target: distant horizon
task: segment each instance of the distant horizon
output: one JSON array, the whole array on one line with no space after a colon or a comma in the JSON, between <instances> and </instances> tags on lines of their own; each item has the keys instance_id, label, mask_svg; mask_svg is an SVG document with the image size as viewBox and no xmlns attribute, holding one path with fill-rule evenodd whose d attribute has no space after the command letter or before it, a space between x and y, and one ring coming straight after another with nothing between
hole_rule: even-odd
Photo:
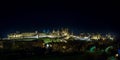
<instances>
[{"instance_id":1,"label":"distant horizon","mask_svg":"<svg viewBox=\"0 0 120 60\"><path fill-rule=\"evenodd\" d=\"M119 32L114 31L106 29L100 29L102 30L98 29L80 29L76 28L64 27L63 29L67 28L69 32L73 32L74 34L85 33L106 33L104 34L108 33L115 34L119 34ZM17 32L17 31L21 33L26 32L35 32L36 31L41 32L45 31L48 32L52 32L53 30L58 31L56 30L61 30L63 28L43 28L39 29L21 29L17 30L19 29L14 29L6 30L0 34L2 37L6 37L7 35L8 34Z\"/></svg>"}]
</instances>

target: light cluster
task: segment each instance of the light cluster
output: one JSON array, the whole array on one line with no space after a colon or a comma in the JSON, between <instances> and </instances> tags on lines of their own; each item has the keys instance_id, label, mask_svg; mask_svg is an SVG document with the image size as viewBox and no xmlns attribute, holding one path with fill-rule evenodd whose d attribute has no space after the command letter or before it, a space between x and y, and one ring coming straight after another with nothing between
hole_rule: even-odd
<instances>
[{"instance_id":1,"label":"light cluster","mask_svg":"<svg viewBox=\"0 0 120 60\"><path fill-rule=\"evenodd\" d=\"M35 31L36 32L32 32L20 33L12 33L8 35L8 39L20 39L29 38L33 39L46 38L56 38L64 40L68 40L72 38L72 39L77 40L84 40L88 41L95 40L105 40L109 39L110 40L114 40L115 38L115 36L108 33L108 34L94 33L79 33L79 35L74 34L69 32L68 29L64 29L60 30L56 30L58 31L53 30L53 31L48 33Z\"/></svg>"}]
</instances>

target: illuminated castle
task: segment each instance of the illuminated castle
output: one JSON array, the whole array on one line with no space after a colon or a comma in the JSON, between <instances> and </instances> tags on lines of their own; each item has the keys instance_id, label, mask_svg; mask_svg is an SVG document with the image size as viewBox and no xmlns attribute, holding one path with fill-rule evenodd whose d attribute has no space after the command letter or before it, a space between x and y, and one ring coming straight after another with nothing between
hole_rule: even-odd
<instances>
[{"instance_id":1,"label":"illuminated castle","mask_svg":"<svg viewBox=\"0 0 120 60\"><path fill-rule=\"evenodd\" d=\"M41 32L43 33L41 33L37 31L33 32L17 33L12 33L8 35L8 39L21 39L28 38L32 39L45 38L59 38L64 37L61 39L67 40L71 38L74 38L76 40L84 40L88 41L93 40L101 40L99 39L106 40L107 39L114 40L114 36L113 36L109 34L107 34L104 36L98 33L97 34L91 33L92 34L88 33L87 34L83 33L80 33L80 35L73 35L73 33L69 33L68 29L63 29L59 30L56 31L54 29L52 32L46 33Z\"/></svg>"}]
</instances>

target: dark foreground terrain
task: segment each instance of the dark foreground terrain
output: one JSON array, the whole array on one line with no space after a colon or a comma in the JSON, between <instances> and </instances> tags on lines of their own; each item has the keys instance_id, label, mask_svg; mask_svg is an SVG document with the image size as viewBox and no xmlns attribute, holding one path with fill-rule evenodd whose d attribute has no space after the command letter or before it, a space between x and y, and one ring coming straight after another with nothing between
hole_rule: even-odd
<instances>
[{"instance_id":1,"label":"dark foreground terrain","mask_svg":"<svg viewBox=\"0 0 120 60\"><path fill-rule=\"evenodd\" d=\"M52 47L48 47L46 44L45 47L40 47L42 43L38 42L16 42L14 44L12 40L12 42L8 41L2 41L6 44L3 44L3 48L4 47L3 49L1 44L0 55L0 60L118 60L119 58L119 57L115 55L118 54L118 50L119 46L118 42L114 41L116 42L107 42L109 41L104 42L98 41L100 42L96 42L92 41L94 42L77 41L69 41L66 43L60 43L62 42L54 43L48 43L52 45ZM38 46L37 44L38 43Z\"/></svg>"},{"instance_id":2,"label":"dark foreground terrain","mask_svg":"<svg viewBox=\"0 0 120 60\"><path fill-rule=\"evenodd\" d=\"M11 52L7 52L3 54L3 52L0 56L0 60L118 60L118 57L115 57L108 54L103 53L99 54L95 53L76 53L78 52L70 53L61 53L57 52L47 53L28 53L30 52L27 53L22 51L22 52L19 51L14 53L13 52L9 53Z\"/></svg>"}]
</instances>

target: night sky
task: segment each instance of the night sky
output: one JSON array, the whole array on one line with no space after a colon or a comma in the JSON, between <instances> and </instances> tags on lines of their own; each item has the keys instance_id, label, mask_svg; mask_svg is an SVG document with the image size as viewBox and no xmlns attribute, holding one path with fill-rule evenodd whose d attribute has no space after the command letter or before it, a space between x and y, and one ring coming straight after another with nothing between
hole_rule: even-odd
<instances>
[{"instance_id":1,"label":"night sky","mask_svg":"<svg viewBox=\"0 0 120 60\"><path fill-rule=\"evenodd\" d=\"M33 1L27 2L22 2L16 1L15 3L11 3L7 2L7 4L5 1L5 4L1 4L0 15L0 34L2 35L4 33L8 33L12 31L32 31L46 29L54 29L64 27L64 28L67 27L74 30L83 31L104 31L113 32L117 32L119 31L118 27L119 22L116 20L114 20L114 11L113 13L114 7L113 9L112 3L111 1L103 2L101 2L97 1L96 3L92 2L92 3L88 1L89 2L83 2L85 3L79 2L48 2L50 3L46 2L42 3L43 2L31 2Z\"/></svg>"}]
</instances>

